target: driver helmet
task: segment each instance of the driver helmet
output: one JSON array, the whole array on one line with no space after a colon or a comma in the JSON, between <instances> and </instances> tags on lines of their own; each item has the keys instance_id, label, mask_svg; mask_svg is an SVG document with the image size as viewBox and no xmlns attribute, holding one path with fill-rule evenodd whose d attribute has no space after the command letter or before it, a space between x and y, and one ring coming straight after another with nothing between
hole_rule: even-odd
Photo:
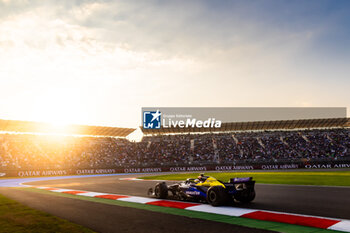
<instances>
[{"instance_id":1,"label":"driver helmet","mask_svg":"<svg viewBox=\"0 0 350 233\"><path fill-rule=\"evenodd\" d=\"M201 173L198 177L198 180L202 182L204 182L208 177L203 174L205 173Z\"/></svg>"}]
</instances>

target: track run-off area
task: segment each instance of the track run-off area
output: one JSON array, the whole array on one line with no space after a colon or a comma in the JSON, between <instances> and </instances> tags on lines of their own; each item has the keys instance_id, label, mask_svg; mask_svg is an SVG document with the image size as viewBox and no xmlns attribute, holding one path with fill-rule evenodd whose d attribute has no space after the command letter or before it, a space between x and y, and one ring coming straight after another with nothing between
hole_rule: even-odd
<instances>
[{"instance_id":1,"label":"track run-off area","mask_svg":"<svg viewBox=\"0 0 350 233\"><path fill-rule=\"evenodd\" d=\"M212 207L207 204L159 200L147 197L147 190L160 181L134 179L146 174L112 174L107 175L74 176L66 177L47 177L15 179L0 179L0 193L5 195L31 207L36 208L90 228L99 232L160 232L173 225L172 232L198 232L202 230L206 232L222 231L227 232L323 232L334 230L350 232L350 187L344 187L262 184L256 184L256 198L252 203L246 204L236 203L231 206L221 207Z\"/></svg>"}]
</instances>

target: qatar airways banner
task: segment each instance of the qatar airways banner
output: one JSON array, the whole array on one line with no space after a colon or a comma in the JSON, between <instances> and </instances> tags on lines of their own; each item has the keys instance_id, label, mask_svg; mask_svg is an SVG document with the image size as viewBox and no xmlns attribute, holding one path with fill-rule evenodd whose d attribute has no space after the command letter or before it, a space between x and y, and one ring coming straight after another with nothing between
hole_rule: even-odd
<instances>
[{"instance_id":1,"label":"qatar airways banner","mask_svg":"<svg viewBox=\"0 0 350 233\"><path fill-rule=\"evenodd\" d=\"M18 171L14 170L0 172L0 177L28 177L51 176L80 175L106 174L135 173L148 173L171 172L190 172L194 173L198 172L215 171L228 171L251 170L277 170L300 169L329 169L346 168L350 168L350 161L344 161L342 162L336 162L314 163L301 163L279 164L265 164L243 165L214 165L192 166L170 166L148 167L111 168L93 169L75 169L45 170L22 170Z\"/></svg>"},{"instance_id":2,"label":"qatar airways banner","mask_svg":"<svg viewBox=\"0 0 350 233\"><path fill-rule=\"evenodd\" d=\"M305 168L310 169L322 169L339 168L350 168L350 163L343 163L329 164L325 163L325 164L320 163L317 163L313 164L309 164L305 165Z\"/></svg>"}]
</instances>

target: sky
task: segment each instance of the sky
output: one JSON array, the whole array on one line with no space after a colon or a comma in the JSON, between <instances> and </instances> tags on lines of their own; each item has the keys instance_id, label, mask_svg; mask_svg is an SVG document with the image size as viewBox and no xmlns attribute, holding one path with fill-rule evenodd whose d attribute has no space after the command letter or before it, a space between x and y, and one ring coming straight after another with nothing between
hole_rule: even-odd
<instances>
[{"instance_id":1,"label":"sky","mask_svg":"<svg viewBox=\"0 0 350 233\"><path fill-rule=\"evenodd\" d=\"M61 124L79 124L136 127L141 124L141 107L328 107L350 107L350 1L332 0L285 1L281 0L233 1L213 1L209 0L197 1L91 1L69 0L52 1L26 0L0 0L0 119L43 121Z\"/></svg>"}]
</instances>

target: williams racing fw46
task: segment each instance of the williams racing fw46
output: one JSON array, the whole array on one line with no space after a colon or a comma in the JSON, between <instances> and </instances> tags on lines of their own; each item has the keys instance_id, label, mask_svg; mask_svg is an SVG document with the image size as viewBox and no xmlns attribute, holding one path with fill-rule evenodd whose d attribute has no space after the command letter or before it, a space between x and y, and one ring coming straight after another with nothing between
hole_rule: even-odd
<instances>
[{"instance_id":1,"label":"williams racing fw46","mask_svg":"<svg viewBox=\"0 0 350 233\"><path fill-rule=\"evenodd\" d=\"M252 179L252 177L242 178L231 178L229 182L225 183L212 177L202 174L196 179L189 178L185 181L177 183L168 186L165 182L157 183L154 188L150 188L148 191L148 195L161 199L165 199L169 197L170 199L192 201L206 202L214 206L226 205L231 203L235 200L245 203L251 202L255 197L255 192L254 187L255 183Z\"/></svg>"}]
</instances>

